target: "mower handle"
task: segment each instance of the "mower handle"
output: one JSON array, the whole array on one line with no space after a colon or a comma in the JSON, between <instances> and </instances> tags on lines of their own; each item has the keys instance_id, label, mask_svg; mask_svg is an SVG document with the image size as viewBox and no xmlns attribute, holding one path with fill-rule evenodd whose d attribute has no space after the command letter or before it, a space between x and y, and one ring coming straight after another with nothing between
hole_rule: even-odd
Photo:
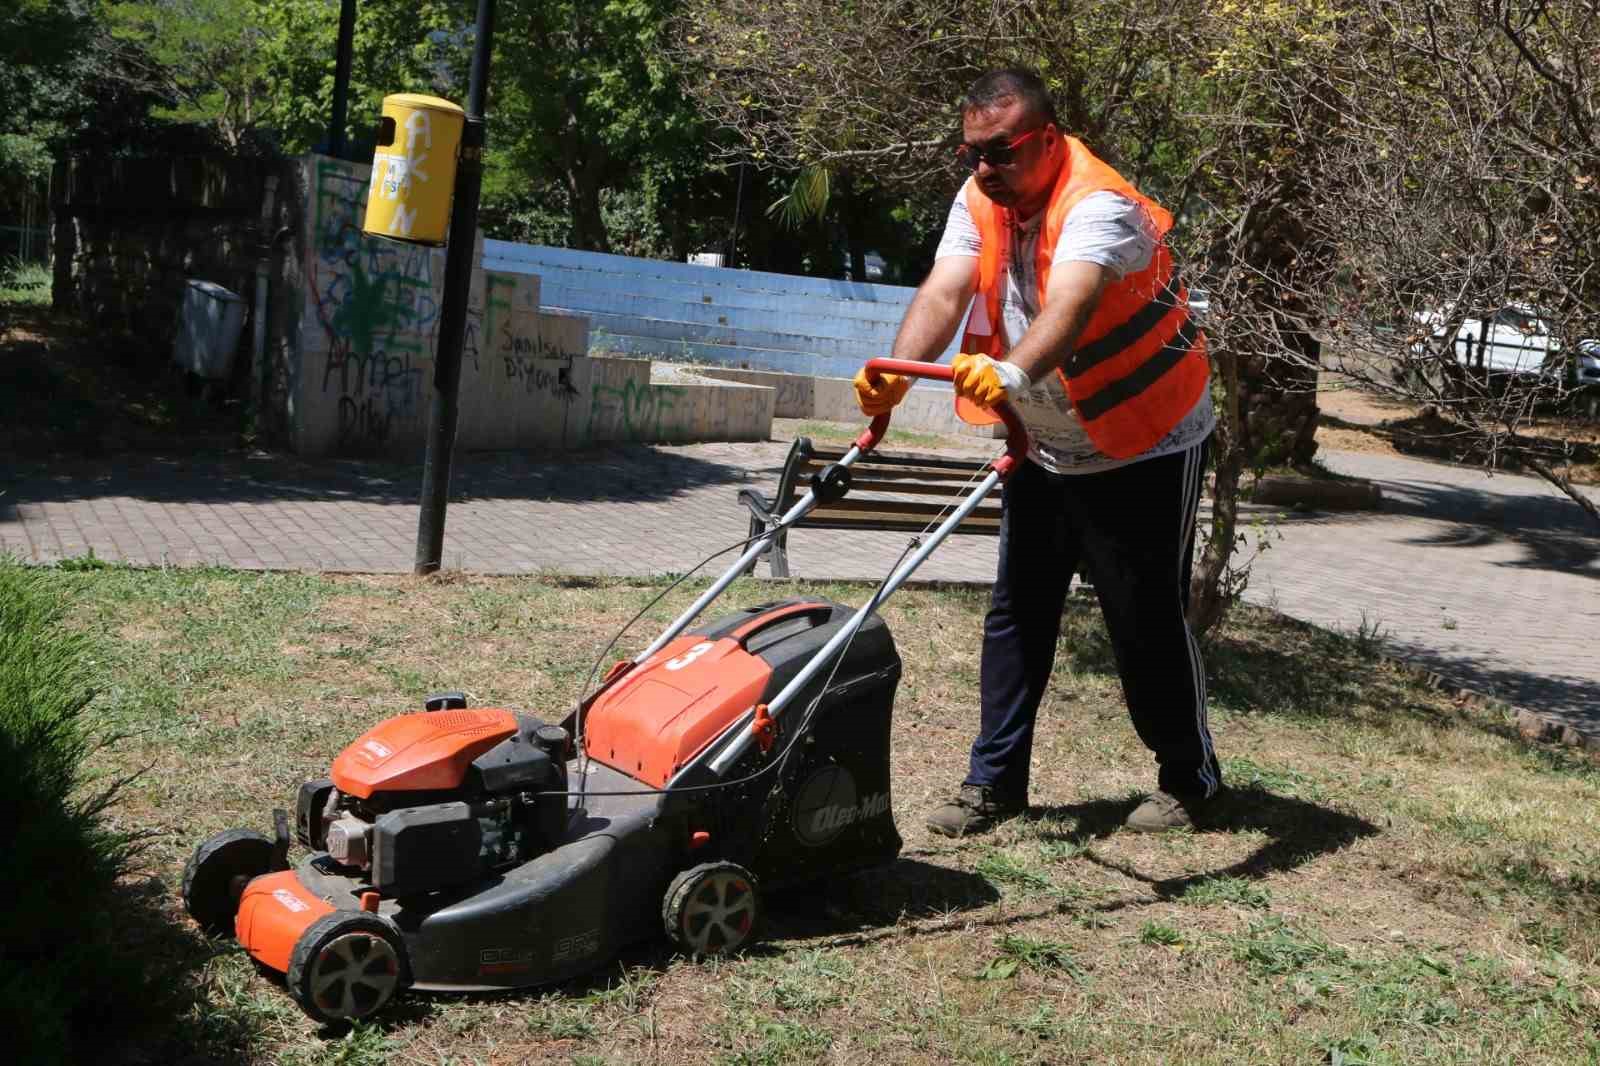
<instances>
[{"instance_id":1,"label":"mower handle","mask_svg":"<svg viewBox=\"0 0 1600 1066\"><path fill-rule=\"evenodd\" d=\"M994 467L1003 479L1025 458L1028 447L1027 431L1020 417L1009 402L1003 401L991 408L1007 429L1006 454L995 461ZM883 374L889 373L945 381L953 381L953 367L949 365L902 359L875 358L867 361L864 368L868 381L875 381ZM864 452L870 451L886 434L891 416L887 412L873 417L868 429L854 443Z\"/></svg>"}]
</instances>

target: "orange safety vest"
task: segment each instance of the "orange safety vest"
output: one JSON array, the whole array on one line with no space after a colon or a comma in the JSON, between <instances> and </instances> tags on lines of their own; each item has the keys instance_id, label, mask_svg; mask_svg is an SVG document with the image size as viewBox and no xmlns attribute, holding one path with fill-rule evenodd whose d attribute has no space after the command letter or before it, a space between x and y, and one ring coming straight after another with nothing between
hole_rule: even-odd
<instances>
[{"instance_id":1,"label":"orange safety vest","mask_svg":"<svg viewBox=\"0 0 1600 1066\"><path fill-rule=\"evenodd\" d=\"M1147 268L1109 283L1064 365L1056 370L1075 412L1096 449L1111 458L1133 458L1162 440L1191 410L1206 390L1209 372L1204 336L1189 315L1186 290L1176 274L1164 237L1173 224L1171 214L1143 195L1075 138L1064 137L1069 155L1051 195L1035 253L1039 307L1043 307L1056 243L1071 209L1092 192L1113 191L1142 205L1156 225L1158 244ZM1008 240L1003 208L991 201L970 178L965 187L966 202L982 239L976 302L968 319L960 350L1002 358L1008 346L1002 330L1000 271ZM957 412L969 424L988 424L999 420L987 411L958 397Z\"/></svg>"}]
</instances>

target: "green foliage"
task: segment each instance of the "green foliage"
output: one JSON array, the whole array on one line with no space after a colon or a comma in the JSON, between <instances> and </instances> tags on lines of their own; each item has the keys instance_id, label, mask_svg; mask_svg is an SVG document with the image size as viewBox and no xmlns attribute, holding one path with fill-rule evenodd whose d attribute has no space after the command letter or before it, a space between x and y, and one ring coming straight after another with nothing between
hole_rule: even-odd
<instances>
[{"instance_id":1,"label":"green foliage","mask_svg":"<svg viewBox=\"0 0 1600 1066\"><path fill-rule=\"evenodd\" d=\"M1019 969L1025 967L1037 970L1062 972L1078 980L1084 979L1084 972L1069 946L1058 941L1021 934L1008 934L1001 937L997 945L998 953L976 975L979 980L1005 980L1015 975Z\"/></svg>"},{"instance_id":2,"label":"green foliage","mask_svg":"<svg viewBox=\"0 0 1600 1066\"><path fill-rule=\"evenodd\" d=\"M1182 933L1176 927L1163 923L1152 921L1147 921L1140 926L1139 937L1140 942L1147 945L1174 946L1181 945L1184 941Z\"/></svg>"},{"instance_id":3,"label":"green foliage","mask_svg":"<svg viewBox=\"0 0 1600 1066\"><path fill-rule=\"evenodd\" d=\"M1221 903L1231 903L1254 909L1267 909L1270 905L1270 894L1243 877L1215 876L1190 884L1181 897L1183 902L1198 906L1206 906Z\"/></svg>"},{"instance_id":4,"label":"green foliage","mask_svg":"<svg viewBox=\"0 0 1600 1066\"><path fill-rule=\"evenodd\" d=\"M100 1037L138 1015L149 992L139 957L115 950L112 904L118 878L131 868L136 842L112 825L107 812L119 786L96 781L84 765L100 745L84 714L91 700L94 663L87 639L63 630L64 602L47 574L0 558L0 766L0 810L6 811L6 862L0 866L0 943L5 945L6 966L0 973L0 1028L16 1061L40 1063L71 1059L73 1044L92 1033Z\"/></svg>"},{"instance_id":5,"label":"green foliage","mask_svg":"<svg viewBox=\"0 0 1600 1066\"><path fill-rule=\"evenodd\" d=\"M809 166L801 169L796 175L789 192L767 208L768 215L777 217L791 229L798 228L805 223L824 216L831 196L832 173L826 166Z\"/></svg>"},{"instance_id":6,"label":"green foliage","mask_svg":"<svg viewBox=\"0 0 1600 1066\"><path fill-rule=\"evenodd\" d=\"M71 114L83 104L74 84L74 56L88 41L90 30L86 3L45 0L22 0L0 6L0 99L5 105L0 114L0 210L6 209L26 189L32 189L48 172L51 147L62 137Z\"/></svg>"},{"instance_id":7,"label":"green foliage","mask_svg":"<svg viewBox=\"0 0 1600 1066\"><path fill-rule=\"evenodd\" d=\"M0 263L0 304L18 304L36 306L47 306L50 301L52 279L49 269L41 264L13 260Z\"/></svg>"},{"instance_id":8,"label":"green foliage","mask_svg":"<svg viewBox=\"0 0 1600 1066\"><path fill-rule=\"evenodd\" d=\"M156 115L184 122L215 122L233 144L254 121L263 89L261 46L267 32L259 25L257 4L214 0L143 0L110 3L104 13L111 39L135 45L149 63L151 77L172 92L173 104L158 109Z\"/></svg>"},{"instance_id":9,"label":"green foliage","mask_svg":"<svg viewBox=\"0 0 1600 1066\"><path fill-rule=\"evenodd\" d=\"M160 117L214 127L227 144L237 146L252 134L276 141L287 153L303 152L325 141L329 123L340 4L326 0L122 0L109 4L105 17L112 38L135 47L144 76L162 88L170 103L156 109ZM383 95L410 90L461 97L466 71L460 60L464 6L439 0L361 0L356 17L348 110L349 129L368 131L375 127Z\"/></svg>"},{"instance_id":10,"label":"green foliage","mask_svg":"<svg viewBox=\"0 0 1600 1066\"><path fill-rule=\"evenodd\" d=\"M1344 950L1330 945L1313 932L1295 927L1279 919L1270 917L1252 924L1246 932L1229 938L1232 944L1234 958L1259 975L1284 975L1319 965L1342 963L1349 958Z\"/></svg>"},{"instance_id":11,"label":"green foliage","mask_svg":"<svg viewBox=\"0 0 1600 1066\"><path fill-rule=\"evenodd\" d=\"M697 150L703 132L696 112L679 88L682 72L665 49L666 25L677 6L676 0L611 0L597 5L565 0L504 0L497 9L496 54L489 134L491 150L486 167L486 200L494 202L524 183L559 181L564 187L570 213L569 243L578 247L608 249L611 243L602 205L602 191L633 188L645 196L706 173L704 154Z\"/></svg>"}]
</instances>

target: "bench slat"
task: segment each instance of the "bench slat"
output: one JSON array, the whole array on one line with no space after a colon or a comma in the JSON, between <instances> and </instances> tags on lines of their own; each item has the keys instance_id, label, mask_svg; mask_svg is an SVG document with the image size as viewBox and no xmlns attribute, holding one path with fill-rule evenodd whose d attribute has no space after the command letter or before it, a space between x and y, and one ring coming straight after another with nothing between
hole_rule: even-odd
<instances>
[{"instance_id":1,"label":"bench slat","mask_svg":"<svg viewBox=\"0 0 1600 1066\"><path fill-rule=\"evenodd\" d=\"M842 499L818 506L801 522L802 526L816 516L827 513L846 513L853 512L886 513L905 515L922 515L929 518L955 509L938 503L881 499L866 499L848 496ZM968 515L968 521L978 518L993 518L997 521L1002 509L996 505L981 505Z\"/></svg>"},{"instance_id":2,"label":"bench slat","mask_svg":"<svg viewBox=\"0 0 1600 1066\"><path fill-rule=\"evenodd\" d=\"M985 459L874 452L860 456L852 466L850 494L842 499L817 506L799 522L797 528L921 533L941 521L976 487L990 461ZM796 440L781 470L776 499L768 509L765 496L746 488L739 495L751 512L751 536L756 536L807 493L812 475L844 457L845 449L817 449L809 440ZM997 536L1003 510L996 496L992 502L969 513L952 533ZM788 576L787 530L779 530L772 540L767 555L773 576Z\"/></svg>"},{"instance_id":3,"label":"bench slat","mask_svg":"<svg viewBox=\"0 0 1600 1066\"><path fill-rule=\"evenodd\" d=\"M851 495L869 492L879 492L902 496L923 496L941 498L964 498L976 488L976 483L969 485L950 483L931 484L919 482L886 480L875 476L869 479L858 478L852 479Z\"/></svg>"},{"instance_id":4,"label":"bench slat","mask_svg":"<svg viewBox=\"0 0 1600 1066\"><path fill-rule=\"evenodd\" d=\"M853 466L856 470L868 466L889 466L897 468L923 468L932 470L951 471L969 474L974 467L988 463L989 459L963 458L907 453L886 453L871 452L859 457ZM846 453L842 450L825 450L813 448L807 457L807 461L824 465L841 460Z\"/></svg>"},{"instance_id":5,"label":"bench slat","mask_svg":"<svg viewBox=\"0 0 1600 1066\"><path fill-rule=\"evenodd\" d=\"M831 518L825 514L819 517L815 512L808 516L803 527L822 529L915 532L922 532L928 528L927 520L917 521L885 514L854 512L847 518ZM952 532L958 533L993 535L998 533L1000 520L987 518L969 518Z\"/></svg>"},{"instance_id":6,"label":"bench slat","mask_svg":"<svg viewBox=\"0 0 1600 1066\"><path fill-rule=\"evenodd\" d=\"M981 480L981 472L975 477L973 468L949 471L931 468L907 467L865 466L859 462L851 467L854 481L864 476L882 479L901 480L916 480L945 483L958 483ZM808 481L811 473L830 464L805 463L797 467L799 481Z\"/></svg>"}]
</instances>

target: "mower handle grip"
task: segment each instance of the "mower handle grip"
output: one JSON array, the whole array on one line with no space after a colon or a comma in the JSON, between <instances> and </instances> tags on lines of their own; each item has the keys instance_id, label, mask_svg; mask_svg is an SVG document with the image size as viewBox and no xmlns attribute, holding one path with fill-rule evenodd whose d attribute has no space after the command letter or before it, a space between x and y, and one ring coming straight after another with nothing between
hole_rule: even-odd
<instances>
[{"instance_id":1,"label":"mower handle grip","mask_svg":"<svg viewBox=\"0 0 1600 1066\"><path fill-rule=\"evenodd\" d=\"M953 367L947 364L933 363L905 359L873 358L866 362L864 369L869 381L875 381L887 373L945 381L953 381ZM996 462L996 468L1004 478L1025 456L1028 448L1027 432L1020 417L1009 402L1003 401L991 408L1007 429L1006 455ZM856 442L863 452L869 451L879 443L887 431L891 415L887 412L874 417L869 427Z\"/></svg>"}]
</instances>

